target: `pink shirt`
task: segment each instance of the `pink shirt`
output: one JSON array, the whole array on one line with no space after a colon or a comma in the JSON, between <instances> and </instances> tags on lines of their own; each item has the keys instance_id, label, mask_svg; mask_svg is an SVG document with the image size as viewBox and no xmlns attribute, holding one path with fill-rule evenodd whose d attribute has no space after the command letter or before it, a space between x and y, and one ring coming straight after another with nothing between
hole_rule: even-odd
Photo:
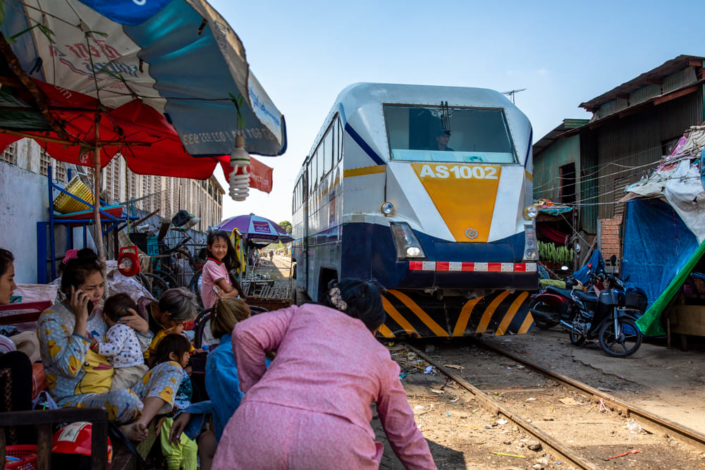
<instances>
[{"instance_id":1,"label":"pink shirt","mask_svg":"<svg viewBox=\"0 0 705 470\"><path fill-rule=\"evenodd\" d=\"M391 358L389 352L374 337L362 322L336 310L316 305L308 304L301 307L294 306L275 312L260 314L236 325L232 338L233 348L236 358L241 390L246 394L242 403L263 402L338 416L366 430L374 441L374 433L369 423L372 419L371 403L376 402L379 416L393 449L407 469L431 469L436 468L426 442L415 423L413 414L399 379L400 368ZM265 351L276 351L277 355L269 369L265 370Z\"/></svg>"},{"instance_id":2,"label":"pink shirt","mask_svg":"<svg viewBox=\"0 0 705 470\"><path fill-rule=\"evenodd\" d=\"M225 263L219 263L211 259L209 259L203 267L202 272L201 298L205 309L212 308L217 298L217 297L212 287L217 286L216 281L223 279L230 285L232 286Z\"/></svg>"}]
</instances>

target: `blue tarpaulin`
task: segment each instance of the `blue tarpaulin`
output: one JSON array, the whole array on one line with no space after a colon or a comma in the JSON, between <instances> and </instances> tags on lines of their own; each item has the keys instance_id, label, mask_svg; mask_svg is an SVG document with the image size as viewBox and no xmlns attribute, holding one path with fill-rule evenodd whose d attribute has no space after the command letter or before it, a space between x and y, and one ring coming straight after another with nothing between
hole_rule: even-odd
<instances>
[{"instance_id":1,"label":"blue tarpaulin","mask_svg":"<svg viewBox=\"0 0 705 470\"><path fill-rule=\"evenodd\" d=\"M699 245L697 239L670 205L658 199L637 199L627 202L622 273L623 280L629 277L628 286L642 288L646 292L650 306L656 301L692 257Z\"/></svg>"},{"instance_id":2,"label":"blue tarpaulin","mask_svg":"<svg viewBox=\"0 0 705 470\"><path fill-rule=\"evenodd\" d=\"M605 266L603 258L600 250L595 250L591 256L590 260L581 268L574 272L573 277L577 280L584 284L589 280L589 272L604 272ZM593 268L591 271L587 265L591 265Z\"/></svg>"}]
</instances>

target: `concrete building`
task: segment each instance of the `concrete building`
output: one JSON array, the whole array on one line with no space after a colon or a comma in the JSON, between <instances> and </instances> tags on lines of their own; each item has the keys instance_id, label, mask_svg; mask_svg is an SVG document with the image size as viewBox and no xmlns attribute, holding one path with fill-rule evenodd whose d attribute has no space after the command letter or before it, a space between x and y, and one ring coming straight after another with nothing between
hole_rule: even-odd
<instances>
[{"instance_id":1,"label":"concrete building","mask_svg":"<svg viewBox=\"0 0 705 470\"><path fill-rule=\"evenodd\" d=\"M574 204L580 208L577 228L596 235L604 256L621 255L621 239L624 205L618 202L625 194L625 188L651 172L662 157L670 154L685 130L704 121L705 58L683 55L669 61L579 106L594 114L588 122L578 126L572 125L578 120L567 120L534 145L534 198L549 197L559 202ZM575 165L575 176L565 167L571 164Z\"/></svg>"},{"instance_id":2,"label":"concrete building","mask_svg":"<svg viewBox=\"0 0 705 470\"><path fill-rule=\"evenodd\" d=\"M211 176L208 180L196 180L148 175L138 175L129 170L123 157L112 159L109 165L104 168L101 180L102 191L106 191L112 201L126 202L134 198L136 208L149 212L159 209L158 215L170 220L178 211L184 209L202 220L193 229L205 232L210 227L217 225L222 219L223 195L226 193L215 177Z\"/></svg>"},{"instance_id":3,"label":"concrete building","mask_svg":"<svg viewBox=\"0 0 705 470\"><path fill-rule=\"evenodd\" d=\"M68 171L84 174L88 181L92 183L92 171L85 167L54 161L34 140L24 139L10 145L0 156L0 246L13 252L16 258L16 276L19 283L37 283L37 222L47 221L49 208L47 174L51 165L55 180L63 184L67 183ZM114 158L103 171L101 177L103 195L113 201L124 202L130 199L140 199L134 206L149 213L159 208L159 216L169 219L180 209L184 209L202 219L193 229L204 232L221 221L223 189L214 176L205 181L153 176L136 175L129 170L123 158ZM58 226L55 230L57 257L63 257L66 244L66 229ZM74 230L74 238L79 244L82 239L82 229L78 228ZM88 246L95 247L89 235Z\"/></svg>"}]
</instances>

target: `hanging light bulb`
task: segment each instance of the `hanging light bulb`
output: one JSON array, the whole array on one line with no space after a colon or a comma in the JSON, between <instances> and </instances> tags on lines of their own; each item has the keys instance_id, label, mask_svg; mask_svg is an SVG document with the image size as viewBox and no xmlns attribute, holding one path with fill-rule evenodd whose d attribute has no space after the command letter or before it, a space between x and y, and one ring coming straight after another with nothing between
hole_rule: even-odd
<instances>
[{"instance_id":1,"label":"hanging light bulb","mask_svg":"<svg viewBox=\"0 0 705 470\"><path fill-rule=\"evenodd\" d=\"M245 149L245 140L243 134L237 134L235 142L235 148L231 155L230 163L234 170L229 174L230 184L230 197L236 201L245 201L249 194L250 178L249 172L250 160L250 156ZM238 174L238 168L242 168L242 174Z\"/></svg>"}]
</instances>

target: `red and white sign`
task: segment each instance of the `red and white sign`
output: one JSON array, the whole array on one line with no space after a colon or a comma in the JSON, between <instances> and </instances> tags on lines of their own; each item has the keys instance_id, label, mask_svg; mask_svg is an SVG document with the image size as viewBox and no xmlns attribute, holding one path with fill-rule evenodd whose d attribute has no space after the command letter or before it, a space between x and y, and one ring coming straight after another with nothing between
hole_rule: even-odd
<instances>
[{"instance_id":1,"label":"red and white sign","mask_svg":"<svg viewBox=\"0 0 705 470\"><path fill-rule=\"evenodd\" d=\"M515 272L528 273L537 272L537 267L536 263L503 263L481 262L474 263L472 262L455 262L441 261L437 262L421 261L410 261L410 270L415 271L459 272L492 272L511 273Z\"/></svg>"}]
</instances>

